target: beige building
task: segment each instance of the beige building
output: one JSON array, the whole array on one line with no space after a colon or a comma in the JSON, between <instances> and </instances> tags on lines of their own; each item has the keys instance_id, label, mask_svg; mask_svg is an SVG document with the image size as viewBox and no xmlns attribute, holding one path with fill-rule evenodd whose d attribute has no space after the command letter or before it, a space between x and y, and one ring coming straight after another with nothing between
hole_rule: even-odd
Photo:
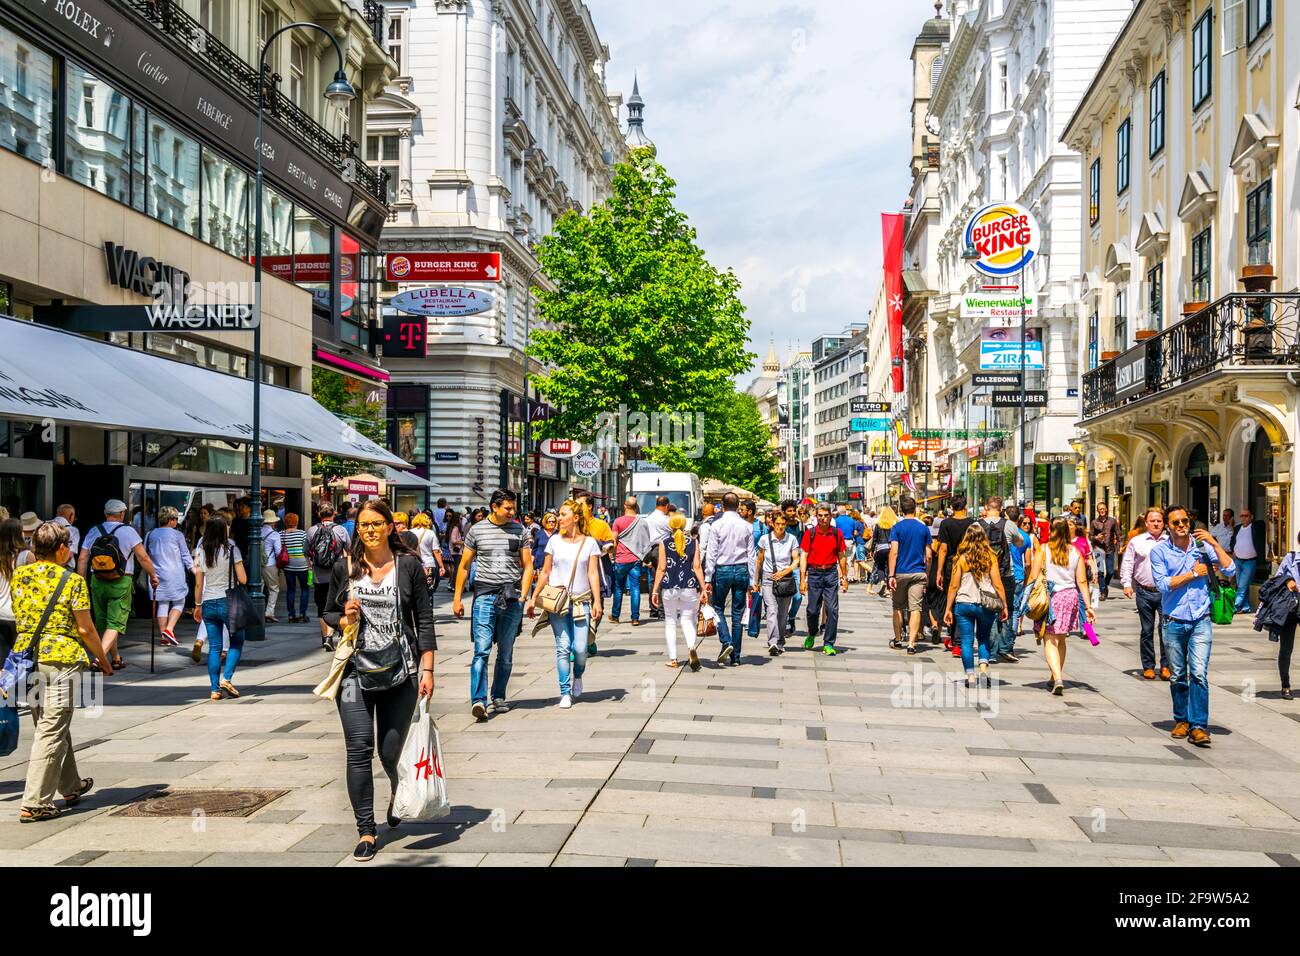
<instances>
[{"instance_id":1,"label":"beige building","mask_svg":"<svg viewBox=\"0 0 1300 956\"><path fill-rule=\"evenodd\" d=\"M160 279L188 284L190 306L253 303L258 52L264 39L304 14L295 4L163 0L127 7L91 0L77 4L83 16L70 19L40 0L16 0L0 9L0 256L0 364L0 505L48 516L59 501L76 504L82 521L94 518L107 497L119 497L147 511L164 504L224 503L248 490L252 412L252 331L200 331L182 318L152 312ZM401 463L311 401L313 363L334 367L382 397L383 374L373 360L374 287L368 273L387 210L383 175L358 159L365 104L396 70L382 47L378 4L321 0L309 16L339 41L356 99L342 112L321 96L338 66L330 36L302 28L279 35L267 61L275 74L260 148L264 159L262 353L263 487L291 510L309 514L312 453Z\"/></svg>"},{"instance_id":2,"label":"beige building","mask_svg":"<svg viewBox=\"0 0 1300 956\"><path fill-rule=\"evenodd\" d=\"M1297 89L1300 83L1300 5L1262 0L1226 4L1220 0L1140 0L1064 132L1063 141L1083 154L1086 202L1080 292L1086 320L1081 338L1081 429L1090 501L1110 501L1127 525L1147 506L1183 502L1208 523L1220 508L1249 509L1269 519L1270 554L1289 549L1296 516L1291 496L1300 358L1300 252L1293 226L1297 210L1296 181L1289 159L1298 144Z\"/></svg>"}]
</instances>

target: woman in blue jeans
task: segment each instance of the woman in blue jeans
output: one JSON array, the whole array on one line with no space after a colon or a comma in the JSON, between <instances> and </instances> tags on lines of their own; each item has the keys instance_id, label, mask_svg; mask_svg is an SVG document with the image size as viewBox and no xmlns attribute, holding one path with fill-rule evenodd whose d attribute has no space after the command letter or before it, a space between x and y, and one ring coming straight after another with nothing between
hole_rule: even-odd
<instances>
[{"instance_id":1,"label":"woman in blue jeans","mask_svg":"<svg viewBox=\"0 0 1300 956\"><path fill-rule=\"evenodd\" d=\"M582 678L586 668L590 623L599 620L603 612L600 585L600 543L585 533L585 519L579 504L567 500L559 509L558 530L547 542L544 563L525 609L529 618L534 615L538 597L550 581L567 590L568 604L563 614L548 614L556 645L556 662L560 693L560 708L567 709L582 694Z\"/></svg>"},{"instance_id":2,"label":"woman in blue jeans","mask_svg":"<svg viewBox=\"0 0 1300 956\"><path fill-rule=\"evenodd\" d=\"M988 668L990 657L990 637L994 623L1008 618L1008 603L998 568L997 558L990 547L986 531L979 521L969 526L957 551L949 583L944 623L951 627L956 620L967 687L975 686L974 644L979 642L979 683L986 687L992 686Z\"/></svg>"},{"instance_id":3,"label":"woman in blue jeans","mask_svg":"<svg viewBox=\"0 0 1300 956\"><path fill-rule=\"evenodd\" d=\"M210 681L210 699L217 702L227 695L233 698L241 696L232 681L242 650L245 635L243 629L230 633L230 646L226 653L225 669L222 673L223 627L227 611L226 593L233 583L246 584L247 578L238 547L229 540L228 526L224 517L217 513L205 523L200 546L195 552L194 562L196 605L194 611L194 620L206 627L208 639L208 669Z\"/></svg>"}]
</instances>

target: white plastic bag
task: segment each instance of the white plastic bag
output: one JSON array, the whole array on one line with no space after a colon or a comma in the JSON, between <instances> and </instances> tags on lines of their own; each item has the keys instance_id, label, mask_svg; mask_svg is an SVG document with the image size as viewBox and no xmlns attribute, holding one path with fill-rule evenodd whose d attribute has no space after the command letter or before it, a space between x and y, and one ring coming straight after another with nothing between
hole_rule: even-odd
<instances>
[{"instance_id":1,"label":"white plastic bag","mask_svg":"<svg viewBox=\"0 0 1300 956\"><path fill-rule=\"evenodd\" d=\"M435 820L449 813L450 807L441 757L440 741L434 718L429 712L429 698L421 698L418 702L403 744L399 760L398 780L393 809L393 814L404 821L427 822Z\"/></svg>"}]
</instances>

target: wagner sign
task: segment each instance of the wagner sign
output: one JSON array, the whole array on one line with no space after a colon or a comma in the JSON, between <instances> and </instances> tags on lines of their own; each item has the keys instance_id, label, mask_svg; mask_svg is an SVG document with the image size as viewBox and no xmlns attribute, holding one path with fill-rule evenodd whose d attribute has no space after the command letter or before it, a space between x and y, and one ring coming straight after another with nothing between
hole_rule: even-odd
<instances>
[{"instance_id":1,"label":"wagner sign","mask_svg":"<svg viewBox=\"0 0 1300 956\"><path fill-rule=\"evenodd\" d=\"M1041 237L1037 221L1029 210L1015 203L1001 202L988 205L977 211L968 222L965 232L965 243L976 251L976 257L971 263L977 271L991 278L1002 279L1015 276L1028 266L1037 255Z\"/></svg>"}]
</instances>

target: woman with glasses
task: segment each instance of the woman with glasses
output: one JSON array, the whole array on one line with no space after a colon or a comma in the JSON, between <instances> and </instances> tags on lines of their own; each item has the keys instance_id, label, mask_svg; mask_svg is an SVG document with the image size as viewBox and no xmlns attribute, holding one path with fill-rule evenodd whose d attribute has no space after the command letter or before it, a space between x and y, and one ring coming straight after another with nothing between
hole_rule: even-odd
<instances>
[{"instance_id":1,"label":"woman with glasses","mask_svg":"<svg viewBox=\"0 0 1300 956\"><path fill-rule=\"evenodd\" d=\"M370 499L361 505L349 554L337 561L331 571L324 620L338 630L344 621L358 628L355 651L345 667L337 699L347 753L347 789L360 839L352 856L363 863L373 859L377 851L372 767L377 739L380 762L395 793L399 753L418 699L432 695L436 641L432 609L422 563L397 530L391 509L379 499ZM393 816L391 795L386 822L393 828L402 821Z\"/></svg>"},{"instance_id":2,"label":"woman with glasses","mask_svg":"<svg viewBox=\"0 0 1300 956\"><path fill-rule=\"evenodd\" d=\"M1049 613L1040 626L1040 641L1045 644L1045 654L1051 675L1051 692L1058 697L1064 694L1063 669L1069 635L1081 630L1081 606L1089 623L1095 621L1081 553L1073 545L1070 523L1064 517L1053 520L1050 541L1036 553L1032 572L1025 586L1030 586L1040 577L1045 577L1050 596Z\"/></svg>"}]
</instances>

